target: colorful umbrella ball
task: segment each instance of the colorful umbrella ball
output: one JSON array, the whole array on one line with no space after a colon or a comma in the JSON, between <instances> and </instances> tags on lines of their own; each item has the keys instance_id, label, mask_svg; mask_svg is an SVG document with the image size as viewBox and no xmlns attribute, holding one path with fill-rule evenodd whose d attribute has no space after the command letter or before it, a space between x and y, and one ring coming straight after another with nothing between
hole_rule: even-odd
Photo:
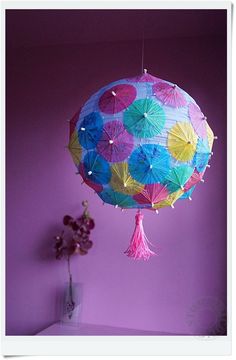
<instances>
[{"instance_id":1,"label":"colorful umbrella ball","mask_svg":"<svg viewBox=\"0 0 236 360\"><path fill-rule=\"evenodd\" d=\"M191 96L177 85L149 74L146 71L141 75L116 81L103 87L88 99L80 111L75 114L70 123L70 137L68 147L78 172L85 183L98 193L103 202L122 209L143 208L158 212L161 208L171 206L179 199L190 199L193 191L198 183L202 180L212 155L212 148L215 137L202 111ZM136 219L142 219L140 213Z\"/></svg>"}]
</instances>

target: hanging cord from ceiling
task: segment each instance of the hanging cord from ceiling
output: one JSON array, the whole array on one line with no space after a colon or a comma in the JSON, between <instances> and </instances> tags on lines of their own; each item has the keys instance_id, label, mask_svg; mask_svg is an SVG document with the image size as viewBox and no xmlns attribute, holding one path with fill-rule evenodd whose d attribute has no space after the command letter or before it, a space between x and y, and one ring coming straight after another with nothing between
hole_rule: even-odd
<instances>
[{"instance_id":1,"label":"hanging cord from ceiling","mask_svg":"<svg viewBox=\"0 0 236 360\"><path fill-rule=\"evenodd\" d=\"M141 74L144 73L148 72L147 71L145 68L144 58L145 44L145 37L146 19L147 14L144 10L142 14L141 29Z\"/></svg>"},{"instance_id":2,"label":"hanging cord from ceiling","mask_svg":"<svg viewBox=\"0 0 236 360\"><path fill-rule=\"evenodd\" d=\"M145 72L144 71L144 31L143 29L142 36L142 43L141 58L141 73Z\"/></svg>"}]
</instances>

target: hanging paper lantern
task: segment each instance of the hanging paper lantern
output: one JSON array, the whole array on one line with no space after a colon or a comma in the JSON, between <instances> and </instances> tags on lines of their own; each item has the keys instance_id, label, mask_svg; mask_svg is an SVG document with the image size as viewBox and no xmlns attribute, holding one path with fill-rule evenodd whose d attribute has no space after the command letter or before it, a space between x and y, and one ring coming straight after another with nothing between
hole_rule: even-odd
<instances>
[{"instance_id":1,"label":"hanging paper lantern","mask_svg":"<svg viewBox=\"0 0 236 360\"><path fill-rule=\"evenodd\" d=\"M192 193L198 182L203 181L203 175L211 157L214 138L214 134L207 123L206 118L192 97L175 84L152 76L145 70L143 75L116 81L104 87L94 94L75 115L70 122L70 139L68 147L78 171L84 182L94 190L105 203L124 209L137 208L136 227L129 247L125 253L129 256L136 259L147 259L155 253L148 248L148 241L143 230L141 209L156 210L169 206L174 207L174 203L179 199L191 199Z\"/></svg>"}]
</instances>

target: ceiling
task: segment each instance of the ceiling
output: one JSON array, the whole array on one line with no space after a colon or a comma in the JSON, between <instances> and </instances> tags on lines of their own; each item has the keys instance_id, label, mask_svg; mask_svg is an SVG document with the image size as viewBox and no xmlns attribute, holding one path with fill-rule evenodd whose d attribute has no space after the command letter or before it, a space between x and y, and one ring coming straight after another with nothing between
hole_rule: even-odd
<instances>
[{"instance_id":1,"label":"ceiling","mask_svg":"<svg viewBox=\"0 0 236 360\"><path fill-rule=\"evenodd\" d=\"M6 24L7 46L12 48L23 47L48 46L67 44L79 44L103 42L141 40L144 28L144 38L149 39L177 37L216 36L221 36L226 34L226 10L7 10L6 15Z\"/></svg>"}]
</instances>

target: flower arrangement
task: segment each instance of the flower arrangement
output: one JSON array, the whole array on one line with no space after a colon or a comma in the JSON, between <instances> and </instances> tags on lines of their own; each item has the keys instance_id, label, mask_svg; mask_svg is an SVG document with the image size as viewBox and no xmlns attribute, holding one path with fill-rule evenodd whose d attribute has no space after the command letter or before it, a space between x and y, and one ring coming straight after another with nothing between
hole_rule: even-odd
<instances>
[{"instance_id":1,"label":"flower arrangement","mask_svg":"<svg viewBox=\"0 0 236 360\"><path fill-rule=\"evenodd\" d=\"M70 264L71 256L78 254L81 255L86 255L93 245L93 243L90 239L90 235L91 231L95 226L95 222L90 216L88 209L88 201L83 201L82 204L85 208L82 215L78 218L75 219L69 215L65 215L63 219L63 223L66 228L61 231L61 234L54 237L55 241L54 250L55 248L55 256L57 260L63 259L67 260L69 279L69 293L70 295L66 305L66 311L70 320L71 316L72 318L74 307L75 309L75 303L73 299L72 286L72 276Z\"/></svg>"}]
</instances>

